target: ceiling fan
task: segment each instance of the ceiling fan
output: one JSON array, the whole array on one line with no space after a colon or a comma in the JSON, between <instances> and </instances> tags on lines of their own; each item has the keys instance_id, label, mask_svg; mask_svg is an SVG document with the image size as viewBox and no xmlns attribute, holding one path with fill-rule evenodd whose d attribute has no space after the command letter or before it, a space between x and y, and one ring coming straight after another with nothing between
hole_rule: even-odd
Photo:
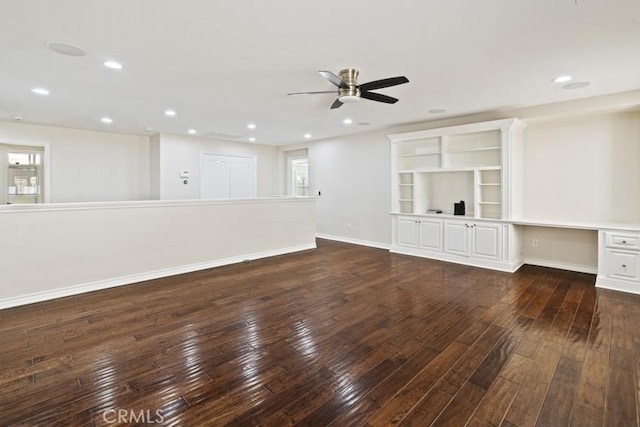
<instances>
[{"instance_id":1,"label":"ceiling fan","mask_svg":"<svg viewBox=\"0 0 640 427\"><path fill-rule=\"evenodd\" d=\"M399 99L370 91L402 84L410 82L407 78L403 76L394 77L373 81L359 85L357 82L359 71L352 68L348 68L340 71L339 76L329 71L319 71L320 75L333 84L338 87L337 98L329 108L334 109L341 107L345 103L355 102L363 98L375 101L391 104L396 103ZM336 93L335 89L331 91L299 92L295 93L290 93L287 95L315 94Z\"/></svg>"}]
</instances>

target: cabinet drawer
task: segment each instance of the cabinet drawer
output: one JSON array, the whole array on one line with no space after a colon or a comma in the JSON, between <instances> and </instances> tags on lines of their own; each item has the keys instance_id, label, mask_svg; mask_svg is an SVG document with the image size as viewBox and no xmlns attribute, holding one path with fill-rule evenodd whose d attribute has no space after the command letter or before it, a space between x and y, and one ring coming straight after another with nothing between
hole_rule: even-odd
<instances>
[{"instance_id":1,"label":"cabinet drawer","mask_svg":"<svg viewBox=\"0 0 640 427\"><path fill-rule=\"evenodd\" d=\"M627 280L640 281L640 252L618 250L614 249L607 249L604 254L605 256L606 272L606 276L619 279Z\"/></svg>"},{"instance_id":2,"label":"cabinet drawer","mask_svg":"<svg viewBox=\"0 0 640 427\"><path fill-rule=\"evenodd\" d=\"M605 243L607 247L620 248L635 250L640 250L640 234L634 234L627 232L618 232L607 231L605 234Z\"/></svg>"}]
</instances>

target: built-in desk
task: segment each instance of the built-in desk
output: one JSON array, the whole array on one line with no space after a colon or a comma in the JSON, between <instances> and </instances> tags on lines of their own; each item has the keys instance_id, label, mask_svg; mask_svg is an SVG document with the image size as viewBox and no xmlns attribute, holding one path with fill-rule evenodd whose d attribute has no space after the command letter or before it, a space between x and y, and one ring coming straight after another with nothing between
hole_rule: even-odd
<instances>
[{"instance_id":1,"label":"built-in desk","mask_svg":"<svg viewBox=\"0 0 640 427\"><path fill-rule=\"evenodd\" d=\"M0 308L4 308L121 285L275 255L315 248L315 198L274 197L270 198L209 201L201 200L47 204L0 206L0 229L2 233L2 255L0 259Z\"/></svg>"},{"instance_id":2,"label":"built-in desk","mask_svg":"<svg viewBox=\"0 0 640 427\"><path fill-rule=\"evenodd\" d=\"M640 223L598 222L594 223L584 222L565 222L526 220L515 220L512 224L524 226L528 226L592 230L598 234L598 256L596 286L615 290L640 294Z\"/></svg>"}]
</instances>

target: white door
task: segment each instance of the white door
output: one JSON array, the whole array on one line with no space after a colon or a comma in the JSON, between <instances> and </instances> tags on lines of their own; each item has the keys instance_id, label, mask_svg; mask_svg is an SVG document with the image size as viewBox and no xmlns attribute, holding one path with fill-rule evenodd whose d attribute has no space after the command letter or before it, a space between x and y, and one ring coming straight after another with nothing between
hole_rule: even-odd
<instances>
[{"instance_id":1,"label":"white door","mask_svg":"<svg viewBox=\"0 0 640 427\"><path fill-rule=\"evenodd\" d=\"M501 255L500 251L501 245L501 238L500 236L501 226L498 224L474 223L476 224L471 228L472 232L472 241L471 256L475 258L494 260L501 260Z\"/></svg>"},{"instance_id":2,"label":"white door","mask_svg":"<svg viewBox=\"0 0 640 427\"><path fill-rule=\"evenodd\" d=\"M205 154L203 157L203 165L202 180L201 199L222 199L230 197L230 163L226 156L218 156Z\"/></svg>"},{"instance_id":3,"label":"white door","mask_svg":"<svg viewBox=\"0 0 640 427\"><path fill-rule=\"evenodd\" d=\"M201 193L201 199L208 199L245 198L252 198L256 197L256 175L255 158L207 154L203 154L203 159Z\"/></svg>"},{"instance_id":4,"label":"white door","mask_svg":"<svg viewBox=\"0 0 640 427\"><path fill-rule=\"evenodd\" d=\"M417 231L418 223L415 219L402 218L398 218L396 224L396 234L397 244L400 246L417 247L418 243L418 235Z\"/></svg>"},{"instance_id":5,"label":"white door","mask_svg":"<svg viewBox=\"0 0 640 427\"><path fill-rule=\"evenodd\" d=\"M249 158L237 157L230 160L230 198L252 198L256 197L256 177L255 158Z\"/></svg>"},{"instance_id":6,"label":"white door","mask_svg":"<svg viewBox=\"0 0 640 427\"><path fill-rule=\"evenodd\" d=\"M444 226L444 251L451 254L465 256L469 256L469 228L467 223L461 222L451 222L445 221Z\"/></svg>"},{"instance_id":7,"label":"white door","mask_svg":"<svg viewBox=\"0 0 640 427\"><path fill-rule=\"evenodd\" d=\"M442 222L438 220L438 221L423 220L420 221L420 248L424 249L440 251L442 250Z\"/></svg>"}]
</instances>

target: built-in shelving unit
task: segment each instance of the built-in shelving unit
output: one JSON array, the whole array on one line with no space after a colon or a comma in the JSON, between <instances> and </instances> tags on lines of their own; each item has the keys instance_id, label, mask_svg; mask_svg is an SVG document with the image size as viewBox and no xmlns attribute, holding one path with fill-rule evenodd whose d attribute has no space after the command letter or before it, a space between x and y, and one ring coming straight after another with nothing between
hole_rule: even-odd
<instances>
[{"instance_id":1,"label":"built-in shelving unit","mask_svg":"<svg viewBox=\"0 0 640 427\"><path fill-rule=\"evenodd\" d=\"M523 263L518 243L518 232L514 225L503 221L520 215L522 200L521 131L525 125L516 119L502 120L398 134L388 136L391 142L392 220L392 240L391 251L513 272ZM465 202L466 211L464 216L454 216L454 203Z\"/></svg>"},{"instance_id":2,"label":"built-in shelving unit","mask_svg":"<svg viewBox=\"0 0 640 427\"><path fill-rule=\"evenodd\" d=\"M446 214L453 214L453 204L465 200L467 216L488 219L502 219L511 217L521 204L518 192L521 188L521 179L517 179L514 170L519 171L521 123L516 118L400 134L389 135L392 145L392 174L393 188L392 213L425 214L429 211L441 211Z\"/></svg>"}]
</instances>

